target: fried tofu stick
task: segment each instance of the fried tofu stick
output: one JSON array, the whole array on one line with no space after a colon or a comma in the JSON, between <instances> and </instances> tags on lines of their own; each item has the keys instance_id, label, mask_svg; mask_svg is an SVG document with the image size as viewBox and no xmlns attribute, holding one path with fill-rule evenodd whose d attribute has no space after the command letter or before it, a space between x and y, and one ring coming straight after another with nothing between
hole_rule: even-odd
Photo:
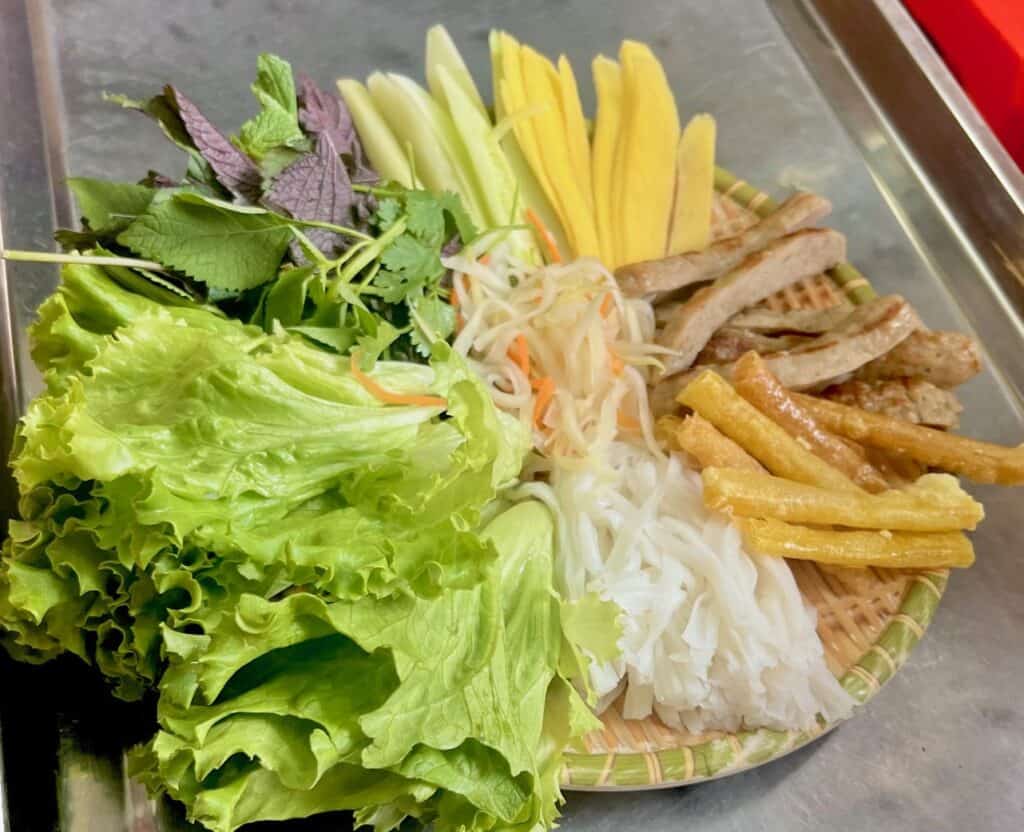
<instances>
[{"instance_id":1,"label":"fried tofu stick","mask_svg":"<svg viewBox=\"0 0 1024 832\"><path fill-rule=\"evenodd\" d=\"M848 567L925 568L969 567L975 560L973 546L962 532L925 533L874 531L833 531L789 524L773 519L740 518L736 522L748 552Z\"/></svg>"},{"instance_id":2,"label":"fried tofu stick","mask_svg":"<svg viewBox=\"0 0 1024 832\"><path fill-rule=\"evenodd\" d=\"M686 452L695 459L702 469L712 467L737 469L745 471L764 472L763 466L739 445L716 429L714 425L695 413L681 419L670 416L658 420L658 431L667 438L670 446Z\"/></svg>"},{"instance_id":3,"label":"fried tofu stick","mask_svg":"<svg viewBox=\"0 0 1024 832\"><path fill-rule=\"evenodd\" d=\"M885 491L887 484L882 474L841 439L822 428L808 411L798 405L756 352L751 351L743 355L734 366L733 383L737 392L760 411L782 427L799 442L816 455L838 469L860 486L871 492Z\"/></svg>"},{"instance_id":4,"label":"fried tofu stick","mask_svg":"<svg viewBox=\"0 0 1024 832\"><path fill-rule=\"evenodd\" d=\"M873 494L829 490L760 473L707 467L702 473L704 502L709 508L729 511L738 516L767 518L812 525L834 525L857 528L923 532L941 532L974 529L984 516L983 506L962 490L954 477L941 474L927 474L907 489Z\"/></svg>"},{"instance_id":5,"label":"fried tofu stick","mask_svg":"<svg viewBox=\"0 0 1024 832\"><path fill-rule=\"evenodd\" d=\"M883 449L897 451L930 466L961 475L980 483L993 483L1003 485L1024 485L1024 444L1012 448L984 442L909 423L901 420L800 394L793 394L795 401L806 409L828 430L862 443Z\"/></svg>"},{"instance_id":6,"label":"fried tofu stick","mask_svg":"<svg viewBox=\"0 0 1024 832\"><path fill-rule=\"evenodd\" d=\"M711 371L704 371L679 394L678 401L689 407L709 421L720 431L735 441L773 473L793 480L836 490L859 491L859 487L843 473L810 452L782 428L744 399L720 376Z\"/></svg>"}]
</instances>

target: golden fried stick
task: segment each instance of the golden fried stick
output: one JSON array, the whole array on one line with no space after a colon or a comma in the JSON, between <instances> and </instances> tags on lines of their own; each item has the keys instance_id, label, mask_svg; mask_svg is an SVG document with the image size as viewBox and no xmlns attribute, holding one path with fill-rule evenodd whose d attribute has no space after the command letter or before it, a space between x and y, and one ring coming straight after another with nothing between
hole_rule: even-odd
<instances>
[{"instance_id":1,"label":"golden fried stick","mask_svg":"<svg viewBox=\"0 0 1024 832\"><path fill-rule=\"evenodd\" d=\"M729 511L738 516L768 518L813 525L835 525L858 528L926 532L938 532L974 529L984 516L983 506L962 490L954 477L942 474L928 474L906 489L874 494L829 490L760 473L707 467L702 473L704 502L709 508Z\"/></svg>"},{"instance_id":2,"label":"golden fried stick","mask_svg":"<svg viewBox=\"0 0 1024 832\"><path fill-rule=\"evenodd\" d=\"M734 440L773 473L797 481L832 489L860 491L859 487L843 473L825 462L806 449L782 428L744 399L720 376L711 371L704 371L678 395L678 401L689 407L709 421L724 434Z\"/></svg>"},{"instance_id":3,"label":"golden fried stick","mask_svg":"<svg viewBox=\"0 0 1024 832\"><path fill-rule=\"evenodd\" d=\"M994 483L1002 485L1024 485L1024 444L1013 448L984 442L913 424L882 415L800 394L793 394L795 400L812 414L826 429L867 445L900 452L927 465L962 475L980 483Z\"/></svg>"},{"instance_id":4,"label":"golden fried stick","mask_svg":"<svg viewBox=\"0 0 1024 832\"><path fill-rule=\"evenodd\" d=\"M884 477L890 488L902 488L912 483L927 472L928 467L904 454L864 445L857 444L857 448L861 449L865 454L866 458ZM852 443L854 440L845 440Z\"/></svg>"},{"instance_id":5,"label":"golden fried stick","mask_svg":"<svg viewBox=\"0 0 1024 832\"><path fill-rule=\"evenodd\" d=\"M695 459L701 468L715 467L739 469L749 471L764 472L764 467L739 445L717 430L711 423L695 413L681 419L671 416L664 417L658 421L658 430L668 441L670 446L686 452Z\"/></svg>"},{"instance_id":6,"label":"golden fried stick","mask_svg":"<svg viewBox=\"0 0 1024 832\"><path fill-rule=\"evenodd\" d=\"M935 533L868 531L834 531L789 524L773 519L740 518L736 520L747 550L754 553L849 567L916 568L969 567L975 560L973 546L962 532L939 532Z\"/></svg>"},{"instance_id":7,"label":"golden fried stick","mask_svg":"<svg viewBox=\"0 0 1024 832\"><path fill-rule=\"evenodd\" d=\"M888 486L882 474L846 443L820 426L811 414L797 403L756 352L750 351L743 355L735 364L732 377L734 387L741 396L782 427L799 442L819 457L842 472L860 486L871 492L881 492Z\"/></svg>"}]
</instances>

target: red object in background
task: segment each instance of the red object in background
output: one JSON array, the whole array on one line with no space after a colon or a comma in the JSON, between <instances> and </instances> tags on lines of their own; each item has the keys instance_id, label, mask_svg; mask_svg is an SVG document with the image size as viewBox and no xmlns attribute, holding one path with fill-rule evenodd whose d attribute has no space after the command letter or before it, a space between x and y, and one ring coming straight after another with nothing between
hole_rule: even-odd
<instances>
[{"instance_id":1,"label":"red object in background","mask_svg":"<svg viewBox=\"0 0 1024 832\"><path fill-rule=\"evenodd\" d=\"M953 73L1000 140L1024 171L1024 0L904 0L906 7L932 39Z\"/></svg>"}]
</instances>

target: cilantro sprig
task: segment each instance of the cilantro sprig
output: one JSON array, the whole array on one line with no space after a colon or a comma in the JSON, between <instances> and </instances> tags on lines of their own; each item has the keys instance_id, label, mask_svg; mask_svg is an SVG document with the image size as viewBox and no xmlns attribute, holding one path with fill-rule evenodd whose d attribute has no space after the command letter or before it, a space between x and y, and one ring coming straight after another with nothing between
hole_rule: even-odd
<instances>
[{"instance_id":1,"label":"cilantro sprig","mask_svg":"<svg viewBox=\"0 0 1024 832\"><path fill-rule=\"evenodd\" d=\"M429 357L432 343L449 338L454 333L455 317L444 282L446 271L441 259L447 244L472 240L478 233L456 194L435 195L425 191L393 187L369 189L380 197L367 225L374 236L356 242L340 257L328 260L303 243L315 261L299 274L285 276L292 289L284 293L277 284L266 288L256 319L266 328L276 321L343 353L357 345L363 364L369 368L379 357L405 359Z\"/></svg>"}]
</instances>

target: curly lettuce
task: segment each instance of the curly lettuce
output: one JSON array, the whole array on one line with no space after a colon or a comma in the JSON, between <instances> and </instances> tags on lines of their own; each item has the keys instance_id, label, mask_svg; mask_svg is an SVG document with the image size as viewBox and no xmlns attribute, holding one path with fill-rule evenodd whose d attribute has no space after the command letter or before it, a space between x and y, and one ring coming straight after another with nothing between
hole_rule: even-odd
<instances>
[{"instance_id":1,"label":"curly lettuce","mask_svg":"<svg viewBox=\"0 0 1024 832\"><path fill-rule=\"evenodd\" d=\"M158 679L162 664L158 626L172 614L184 617L214 600L249 592L268 597L298 585L339 598L401 594L429 596L480 582L495 554L474 532L484 506L517 475L527 443L521 431L493 408L483 388L447 346L437 346L430 366L379 362L372 377L393 391L443 396L448 407L383 406L351 375L346 360L311 347L295 336L268 335L203 308L166 307L121 288L102 268L74 265L65 269L63 286L44 306L33 333L37 357L43 360L49 392L32 403L20 426L12 466L21 494L21 519L13 524L0 561L0 614L4 641L17 657L39 662L67 650L95 663L114 681L118 695L134 699Z\"/></svg>"},{"instance_id":2,"label":"curly lettuce","mask_svg":"<svg viewBox=\"0 0 1024 832\"><path fill-rule=\"evenodd\" d=\"M409 595L334 601L304 591L271 601L245 594L231 615L192 618L195 632L168 638L172 664L161 685L158 735L134 760L136 772L152 786L184 802L192 819L220 832L257 820L284 819L337 809L357 809L358 820L385 831L412 817L439 830L531 829L555 820L561 752L586 706L557 672L561 643L559 600L552 587L552 520L539 503L523 503L500 514L481 535L498 553L485 579L472 588L456 589L431 599Z\"/></svg>"}]
</instances>

